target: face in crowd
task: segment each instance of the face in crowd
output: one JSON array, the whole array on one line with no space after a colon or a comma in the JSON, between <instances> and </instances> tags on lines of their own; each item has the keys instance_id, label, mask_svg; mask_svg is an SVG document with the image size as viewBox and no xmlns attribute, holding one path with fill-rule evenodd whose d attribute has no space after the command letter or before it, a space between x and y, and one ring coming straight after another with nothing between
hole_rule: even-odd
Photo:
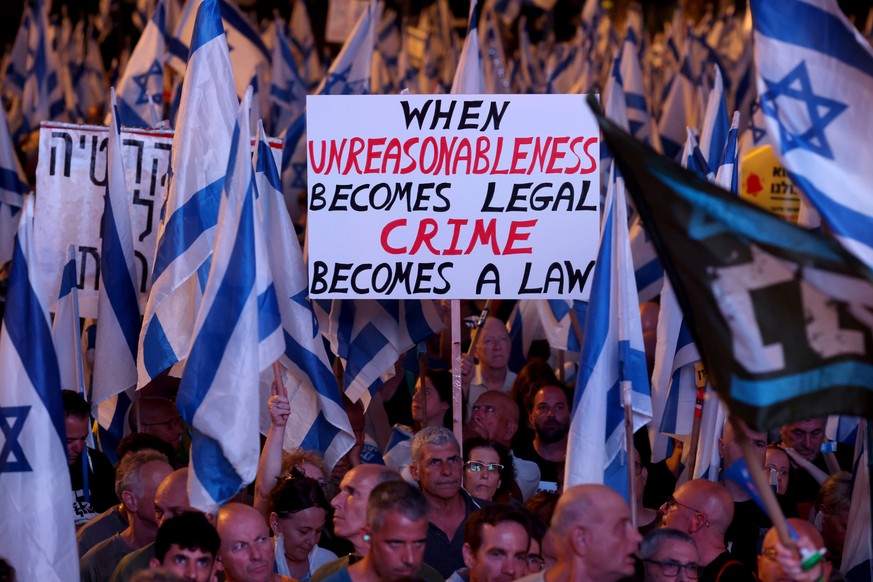
<instances>
[{"instance_id":1,"label":"face in crowd","mask_svg":"<svg viewBox=\"0 0 873 582\"><path fill-rule=\"evenodd\" d=\"M567 435L570 425L570 406L564 391L557 387L546 385L539 389L535 395L531 417L531 422L539 439L545 444L560 442Z\"/></svg>"}]
</instances>

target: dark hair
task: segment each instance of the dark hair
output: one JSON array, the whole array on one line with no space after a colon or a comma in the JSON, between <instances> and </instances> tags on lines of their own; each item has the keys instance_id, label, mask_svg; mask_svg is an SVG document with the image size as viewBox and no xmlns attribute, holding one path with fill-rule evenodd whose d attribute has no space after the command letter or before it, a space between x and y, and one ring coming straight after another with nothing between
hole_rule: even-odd
<instances>
[{"instance_id":1,"label":"dark hair","mask_svg":"<svg viewBox=\"0 0 873 582\"><path fill-rule=\"evenodd\" d=\"M64 412L66 417L83 418L90 418L91 408L89 404L79 392L65 389L61 391Z\"/></svg>"},{"instance_id":2,"label":"dark hair","mask_svg":"<svg viewBox=\"0 0 873 582\"><path fill-rule=\"evenodd\" d=\"M315 480L304 476L297 476L298 472L292 472L294 476L279 481L270 494L270 510L276 513L279 517L284 519L295 513L314 507L321 508L327 512L330 508L320 484Z\"/></svg>"},{"instance_id":3,"label":"dark hair","mask_svg":"<svg viewBox=\"0 0 873 582\"><path fill-rule=\"evenodd\" d=\"M199 512L187 511L169 519L164 520L157 533L154 544L155 556L161 564L171 546L175 544L184 550L198 550L216 556L220 546L220 538L214 526L210 524L205 515Z\"/></svg>"},{"instance_id":4,"label":"dark hair","mask_svg":"<svg viewBox=\"0 0 873 582\"><path fill-rule=\"evenodd\" d=\"M163 454L169 459L174 458L175 452L172 447L168 443L156 436L144 433L134 432L124 437L119 443L116 449L116 453L119 459L129 452L135 452L143 450L154 450Z\"/></svg>"},{"instance_id":5,"label":"dark hair","mask_svg":"<svg viewBox=\"0 0 873 582\"><path fill-rule=\"evenodd\" d=\"M0 558L0 582L16 582L16 573L14 568L8 561L1 557Z\"/></svg>"},{"instance_id":6,"label":"dark hair","mask_svg":"<svg viewBox=\"0 0 873 582\"><path fill-rule=\"evenodd\" d=\"M375 487L370 494L367 505L367 524L374 531L378 531L382 526L388 513L394 511L399 513L410 520L416 521L426 517L428 513L428 504L420 489L402 480L392 480Z\"/></svg>"},{"instance_id":7,"label":"dark hair","mask_svg":"<svg viewBox=\"0 0 873 582\"><path fill-rule=\"evenodd\" d=\"M530 520L531 530L531 539L536 540L540 547L542 546L542 541L548 529L548 524L542 522L542 521L526 508L522 508Z\"/></svg>"},{"instance_id":8,"label":"dark hair","mask_svg":"<svg viewBox=\"0 0 873 582\"><path fill-rule=\"evenodd\" d=\"M555 511L556 506L561 496L556 493L543 491L536 494L526 501L524 507L528 511L537 519L547 527L551 524L552 517Z\"/></svg>"},{"instance_id":9,"label":"dark hair","mask_svg":"<svg viewBox=\"0 0 873 582\"><path fill-rule=\"evenodd\" d=\"M503 494L509 492L516 477L516 473L513 460L507 448L499 443L477 436L466 439L463 444L463 455L465 461L470 461L470 454L474 448L489 448L495 451L500 459L499 463L504 467L500 474L500 484L495 492L495 497Z\"/></svg>"},{"instance_id":10,"label":"dark hair","mask_svg":"<svg viewBox=\"0 0 873 582\"><path fill-rule=\"evenodd\" d=\"M437 393L439 400L443 403L448 403L449 407L443 418L443 426L449 429L453 429L453 394L452 375L450 371L440 368L428 368L425 373L426 377L430 379Z\"/></svg>"},{"instance_id":11,"label":"dark hair","mask_svg":"<svg viewBox=\"0 0 873 582\"><path fill-rule=\"evenodd\" d=\"M491 504L471 513L466 522L464 533L464 542L470 545L471 549L475 552L481 547L483 525L495 526L506 522L515 522L522 526L530 540L531 534L531 527L530 520L527 514L513 506L505 504Z\"/></svg>"},{"instance_id":12,"label":"dark hair","mask_svg":"<svg viewBox=\"0 0 873 582\"><path fill-rule=\"evenodd\" d=\"M533 412L534 405L536 394L543 388L549 386L555 387L564 393L569 407L572 407L574 399L573 397L573 393L568 387L557 380L540 380L532 385L527 397L525 404L525 409L529 415Z\"/></svg>"},{"instance_id":13,"label":"dark hair","mask_svg":"<svg viewBox=\"0 0 873 582\"><path fill-rule=\"evenodd\" d=\"M543 382L559 382L553 370L546 362L538 361L531 361L523 366L513 383L509 394L519 407L519 411L527 411L527 400L532 397L530 394L533 389L542 385Z\"/></svg>"}]
</instances>

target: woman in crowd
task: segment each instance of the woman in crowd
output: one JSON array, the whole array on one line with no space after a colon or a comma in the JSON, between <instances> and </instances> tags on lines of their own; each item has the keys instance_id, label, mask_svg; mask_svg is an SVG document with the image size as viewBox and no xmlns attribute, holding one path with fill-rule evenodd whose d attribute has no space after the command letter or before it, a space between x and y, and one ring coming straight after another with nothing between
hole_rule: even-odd
<instances>
[{"instance_id":1,"label":"woman in crowd","mask_svg":"<svg viewBox=\"0 0 873 582\"><path fill-rule=\"evenodd\" d=\"M471 496L488 501L507 502L512 500L509 493L514 482L514 469L511 458L506 448L495 442L479 437L474 437L464 441L464 450L465 468L463 478L463 487Z\"/></svg>"}]
</instances>

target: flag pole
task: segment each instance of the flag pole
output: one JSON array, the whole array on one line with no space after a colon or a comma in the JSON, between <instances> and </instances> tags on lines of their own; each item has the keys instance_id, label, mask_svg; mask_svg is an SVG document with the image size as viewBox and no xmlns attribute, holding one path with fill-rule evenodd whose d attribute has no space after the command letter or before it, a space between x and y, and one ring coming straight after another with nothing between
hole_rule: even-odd
<instances>
[{"instance_id":1,"label":"flag pole","mask_svg":"<svg viewBox=\"0 0 873 582\"><path fill-rule=\"evenodd\" d=\"M557 353L558 378L561 384L565 384L565 372L564 368L565 364L565 350L561 349Z\"/></svg>"},{"instance_id":2,"label":"flag pole","mask_svg":"<svg viewBox=\"0 0 873 582\"><path fill-rule=\"evenodd\" d=\"M635 466L633 452L634 445L633 434L632 409L632 383L628 380L621 380L621 391L624 414L625 431L627 455L628 491L628 498L632 524L636 529L638 520L636 501L636 493L634 484L635 470Z\"/></svg>"},{"instance_id":3,"label":"flag pole","mask_svg":"<svg viewBox=\"0 0 873 582\"><path fill-rule=\"evenodd\" d=\"M698 362L695 366L695 377L697 390L692 430L689 447L686 476L688 480L695 479L696 460L699 443L702 419L702 414L705 401L705 394L707 378L706 371L701 362Z\"/></svg>"},{"instance_id":4,"label":"flag pole","mask_svg":"<svg viewBox=\"0 0 873 582\"><path fill-rule=\"evenodd\" d=\"M577 314L575 310L575 302L573 299L569 313L571 324L572 329L576 337L578 343L581 349L583 338L583 334L582 330Z\"/></svg>"},{"instance_id":5,"label":"flag pole","mask_svg":"<svg viewBox=\"0 0 873 582\"><path fill-rule=\"evenodd\" d=\"M76 357L77 379L80 394L87 399L84 377L84 368L83 355L81 346L80 323L80 319L78 299L78 288L75 284L71 287L73 310L73 328L71 332L73 335L73 344L75 348ZM75 246L71 243L68 247L68 261L75 261Z\"/></svg>"},{"instance_id":6,"label":"flag pole","mask_svg":"<svg viewBox=\"0 0 873 582\"><path fill-rule=\"evenodd\" d=\"M450 304L451 310L452 352L452 374L453 396L452 400L453 410L453 432L459 444L462 443L462 388L461 365L460 310L460 300L456 299L452 299Z\"/></svg>"},{"instance_id":7,"label":"flag pole","mask_svg":"<svg viewBox=\"0 0 873 582\"><path fill-rule=\"evenodd\" d=\"M749 472L766 508L766 512L777 531L781 545L796 553L797 549L789 531L786 519L765 474L759 460L755 456L751 443L746 435L744 423L736 416L730 413L728 420L732 425Z\"/></svg>"},{"instance_id":8,"label":"flag pole","mask_svg":"<svg viewBox=\"0 0 873 582\"><path fill-rule=\"evenodd\" d=\"M470 345L466 353L469 356L475 354L475 349L480 337L480 333L489 314L492 300L488 299L481 313L472 337Z\"/></svg>"},{"instance_id":9,"label":"flag pole","mask_svg":"<svg viewBox=\"0 0 873 582\"><path fill-rule=\"evenodd\" d=\"M419 370L419 382L422 390L422 394L426 394L426 379L428 370L427 363L427 350L424 342L418 344L417 351ZM423 415L426 420L428 418L427 403L426 396L422 398Z\"/></svg>"}]
</instances>

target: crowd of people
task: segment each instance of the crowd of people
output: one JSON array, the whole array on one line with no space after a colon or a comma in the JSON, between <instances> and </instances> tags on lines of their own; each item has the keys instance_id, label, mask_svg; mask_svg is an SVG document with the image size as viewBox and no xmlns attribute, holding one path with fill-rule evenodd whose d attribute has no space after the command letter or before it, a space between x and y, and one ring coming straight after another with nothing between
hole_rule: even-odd
<instances>
[{"instance_id":1,"label":"crowd of people","mask_svg":"<svg viewBox=\"0 0 873 582\"><path fill-rule=\"evenodd\" d=\"M78 393L64 390L68 460L76 514L82 581L175 580L279 581L448 580L452 581L683 580L722 581L837 580L851 496L850 474L829 466L822 452L826 419L809 419L786 425L773 437L727 422L718 445L725 467L740 459L739 438L749 438L758 464L770 475L778 501L804 548L827 550L827 558L808 572L801 570L799 559L782 544L768 516L736 482L684 478L681 458L651 463L644 436L626 462L633 463L635 496L630 506L619 493L602 485L563 486L564 459L586 451L567 451L572 391L542 361L531 361L517 376L508 370L509 340L505 325L497 318L486 319L474 354L463 359L463 392L468 402L463 444L446 425L451 401L450 372L431 368L411 386L404 379L370 404L391 420L409 420L408 427L396 422L394 434L412 435L398 451L378 445L380 438L363 414L357 444L332 471L317 451L282 451L291 406L277 386L268 403L271 425L264 442L255 483L214 515L201 514L188 503L187 431L172 401L174 381L164 377L158 390L148 388L131 413L131 433L119 444L115 466L99 450L86 446L90 406ZM845 464L852 451L841 452Z\"/></svg>"}]
</instances>

